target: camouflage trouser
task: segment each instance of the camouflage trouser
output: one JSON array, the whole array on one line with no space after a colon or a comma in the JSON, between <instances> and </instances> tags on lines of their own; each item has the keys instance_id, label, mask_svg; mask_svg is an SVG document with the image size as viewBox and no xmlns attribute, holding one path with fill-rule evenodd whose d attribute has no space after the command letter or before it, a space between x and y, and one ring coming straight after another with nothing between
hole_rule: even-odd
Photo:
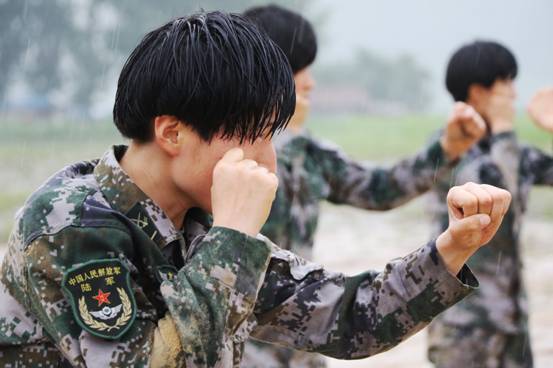
<instances>
[{"instance_id":1,"label":"camouflage trouser","mask_svg":"<svg viewBox=\"0 0 553 368\"><path fill-rule=\"evenodd\" d=\"M437 368L529 368L533 367L533 361L529 338L528 331L517 334L507 334L503 332L476 327L458 327L445 324L439 321L435 321L428 328L428 358Z\"/></svg>"},{"instance_id":2,"label":"camouflage trouser","mask_svg":"<svg viewBox=\"0 0 553 368\"><path fill-rule=\"evenodd\" d=\"M325 358L319 354L309 353L281 347L274 345L266 344L250 340L246 342L242 361L240 366L243 368L326 368Z\"/></svg>"}]
</instances>

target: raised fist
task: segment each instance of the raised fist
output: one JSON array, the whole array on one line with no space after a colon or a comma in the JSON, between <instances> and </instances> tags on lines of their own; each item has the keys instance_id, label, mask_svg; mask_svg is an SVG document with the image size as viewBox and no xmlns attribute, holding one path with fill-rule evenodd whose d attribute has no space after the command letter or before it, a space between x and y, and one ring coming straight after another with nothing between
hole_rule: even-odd
<instances>
[{"instance_id":1,"label":"raised fist","mask_svg":"<svg viewBox=\"0 0 553 368\"><path fill-rule=\"evenodd\" d=\"M461 186L454 187L449 191L447 200L449 215L449 227L438 239L436 245L446 264L452 273L457 273L468 258L482 246L489 242L497 231L509 207L511 200L511 195L508 191L485 184L467 183Z\"/></svg>"},{"instance_id":2,"label":"raised fist","mask_svg":"<svg viewBox=\"0 0 553 368\"><path fill-rule=\"evenodd\" d=\"M528 106L528 112L535 123L540 127L553 133L553 87L549 88L545 88L537 92L533 97Z\"/></svg>"},{"instance_id":3,"label":"raised fist","mask_svg":"<svg viewBox=\"0 0 553 368\"><path fill-rule=\"evenodd\" d=\"M487 103L484 115L489 124L490 124L491 130L494 134L498 134L504 132L512 131L514 126L514 120L516 112L514 104L515 96L511 89L503 88L499 88L491 94Z\"/></svg>"},{"instance_id":4,"label":"raised fist","mask_svg":"<svg viewBox=\"0 0 553 368\"><path fill-rule=\"evenodd\" d=\"M278 183L276 175L263 166L259 166L256 161L244 158L243 150L239 148L233 148L227 152L214 168L213 175L213 182L211 190L213 219L213 226L220 226L237 230L252 236L256 236L267 219L275 196Z\"/></svg>"},{"instance_id":5,"label":"raised fist","mask_svg":"<svg viewBox=\"0 0 553 368\"><path fill-rule=\"evenodd\" d=\"M441 144L444 151L449 159L456 159L465 153L470 147L481 139L486 134L486 125L482 117L468 104L461 102L457 102L454 106L441 139Z\"/></svg>"}]
</instances>

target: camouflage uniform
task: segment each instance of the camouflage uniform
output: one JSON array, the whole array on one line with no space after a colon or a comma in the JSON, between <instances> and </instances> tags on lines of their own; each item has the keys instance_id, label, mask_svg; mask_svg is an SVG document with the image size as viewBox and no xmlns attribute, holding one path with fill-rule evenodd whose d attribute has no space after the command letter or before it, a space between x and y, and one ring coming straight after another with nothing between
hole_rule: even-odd
<instances>
[{"instance_id":1,"label":"camouflage uniform","mask_svg":"<svg viewBox=\"0 0 553 368\"><path fill-rule=\"evenodd\" d=\"M277 247L261 235L257 239L222 227L209 228L207 216L198 209L188 211L182 229L176 229L160 208L135 185L117 163L127 147L119 146L107 152L102 159L74 164L55 174L28 199L18 216L1 269L0 290L0 366L5 367L178 367L238 367L244 342L250 333L258 339L347 359L364 357L391 348L425 326L437 314L470 293L477 283L466 266L456 278L448 273L432 242L403 258L391 261L381 273L371 271L352 277L327 271Z\"/></svg>"},{"instance_id":2,"label":"camouflage uniform","mask_svg":"<svg viewBox=\"0 0 553 368\"><path fill-rule=\"evenodd\" d=\"M443 204L450 186L470 181L498 186L509 190L513 198L510 208L498 232L491 242L476 253L468 263L480 280L481 288L468 298L439 316L429 329L429 359L439 367L532 367L532 359L528 330L527 300L521 273L522 262L519 244L520 228L532 185L553 185L553 158L534 148L520 145L514 133L508 132L485 138L471 149L459 164L453 176L440 181L432 192L430 206L436 235L448 226L447 208Z\"/></svg>"},{"instance_id":3,"label":"camouflage uniform","mask_svg":"<svg viewBox=\"0 0 553 368\"><path fill-rule=\"evenodd\" d=\"M388 168L363 165L348 158L336 147L313 139L308 133L294 134L287 131L275 137L274 143L277 151L279 187L269 218L262 232L281 247L289 250L307 259L311 259L315 232L319 216L319 206L321 201L326 200L338 204L345 204L371 210L388 210L399 206L430 189L435 182L436 176L445 176L451 171L452 163L446 159L440 144L437 140L416 155ZM292 367L313 368L326 366L324 358L316 355L272 346L253 341L246 344L243 367Z\"/></svg>"}]
</instances>

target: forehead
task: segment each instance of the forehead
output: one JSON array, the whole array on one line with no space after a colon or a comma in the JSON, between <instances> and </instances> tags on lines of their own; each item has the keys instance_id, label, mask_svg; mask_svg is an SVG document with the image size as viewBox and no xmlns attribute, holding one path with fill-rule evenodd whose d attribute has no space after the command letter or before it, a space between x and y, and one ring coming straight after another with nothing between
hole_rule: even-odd
<instances>
[{"instance_id":1,"label":"forehead","mask_svg":"<svg viewBox=\"0 0 553 368\"><path fill-rule=\"evenodd\" d=\"M244 139L242 140L238 137L224 138L217 134L210 142L205 142L206 148L210 150L218 152L222 150L228 150L232 148L237 147L241 148L245 151L253 151L265 148L272 145L272 141L270 137L265 137L259 138L252 142L251 140Z\"/></svg>"}]
</instances>

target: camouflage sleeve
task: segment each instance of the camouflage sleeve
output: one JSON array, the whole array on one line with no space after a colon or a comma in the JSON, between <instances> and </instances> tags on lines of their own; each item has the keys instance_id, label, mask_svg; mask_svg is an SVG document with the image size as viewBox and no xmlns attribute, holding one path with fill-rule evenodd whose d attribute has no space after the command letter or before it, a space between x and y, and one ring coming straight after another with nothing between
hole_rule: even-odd
<instances>
[{"instance_id":1,"label":"camouflage sleeve","mask_svg":"<svg viewBox=\"0 0 553 368\"><path fill-rule=\"evenodd\" d=\"M431 243L404 257L389 262L381 273L370 271L351 277L327 271L317 265L305 261L287 251L275 250L255 308L256 325L251 336L257 339L290 347L319 353L341 359L354 359L366 357L392 348L424 327L437 315L469 294L479 284L466 265L456 278L448 272L435 247L435 242Z\"/></svg>"},{"instance_id":2,"label":"camouflage sleeve","mask_svg":"<svg viewBox=\"0 0 553 368\"><path fill-rule=\"evenodd\" d=\"M347 157L337 149L326 147L314 142L315 146L312 152L313 157L323 169L323 176L329 185L329 194L327 199L332 202L340 204L347 204L362 208L376 210L385 210L397 207L430 189L435 182L437 176L445 175L450 172L453 163L447 159L437 138L418 154L402 160L391 167L384 167L365 165L357 162Z\"/></svg>"},{"instance_id":3,"label":"camouflage sleeve","mask_svg":"<svg viewBox=\"0 0 553 368\"><path fill-rule=\"evenodd\" d=\"M265 242L229 229L215 227L210 230L204 239L203 243L190 261L179 271L177 279L172 283L167 282L162 285L161 290L180 335L188 367L232 366L234 344L237 340L246 338L243 328L252 312L258 291L269 262L270 249Z\"/></svg>"},{"instance_id":4,"label":"camouflage sleeve","mask_svg":"<svg viewBox=\"0 0 553 368\"><path fill-rule=\"evenodd\" d=\"M519 181L519 171L521 160L521 149L517 139L515 133L511 131L493 135L490 140L490 155L491 161L482 166L482 170L481 177L485 183L502 187L513 193L516 193Z\"/></svg>"},{"instance_id":5,"label":"camouflage sleeve","mask_svg":"<svg viewBox=\"0 0 553 368\"><path fill-rule=\"evenodd\" d=\"M500 134L493 136L491 142L491 154L493 162L501 171L506 182L507 187L516 190L519 180L528 180L528 177L535 185L553 185L553 157L536 148L527 146L520 146L514 132L505 132Z\"/></svg>"},{"instance_id":6,"label":"camouflage sleeve","mask_svg":"<svg viewBox=\"0 0 553 368\"><path fill-rule=\"evenodd\" d=\"M547 154L539 149L531 147L527 147L524 151L522 164L523 166L523 170L529 172L533 178L533 183L537 185L546 185L550 186L553 185L553 156Z\"/></svg>"},{"instance_id":7,"label":"camouflage sleeve","mask_svg":"<svg viewBox=\"0 0 553 368\"><path fill-rule=\"evenodd\" d=\"M214 228L207 234L194 255L174 278L165 280L161 285L161 293L170 311L161 318L158 314L155 297L145 292L147 282L139 266L141 259L128 232L111 228L76 228L70 227L53 236L42 236L28 246L25 255L28 267L27 296L30 309L66 359L75 367L131 366L135 367L164 366L210 367L219 364L230 366L233 358L231 341L236 331L252 312L258 289L269 261L270 249L264 242L229 229ZM129 294L125 298L125 285L116 283L110 290L104 283L99 292L91 281L92 290L85 280L92 274L88 265L96 263L98 259L119 263L129 272ZM116 323L109 326L96 317L108 307L116 307L114 300L116 293L123 302L123 313ZM75 266L89 268L68 281L91 293L82 293L73 298L74 292L65 288L67 276ZM101 297L108 304L93 311ZM126 330L119 335L109 335L121 327ZM86 305L88 299L95 299L92 304ZM77 280L84 274L85 282ZM125 307L130 311L125 318ZM98 270L93 268L95 276Z\"/></svg>"}]
</instances>

